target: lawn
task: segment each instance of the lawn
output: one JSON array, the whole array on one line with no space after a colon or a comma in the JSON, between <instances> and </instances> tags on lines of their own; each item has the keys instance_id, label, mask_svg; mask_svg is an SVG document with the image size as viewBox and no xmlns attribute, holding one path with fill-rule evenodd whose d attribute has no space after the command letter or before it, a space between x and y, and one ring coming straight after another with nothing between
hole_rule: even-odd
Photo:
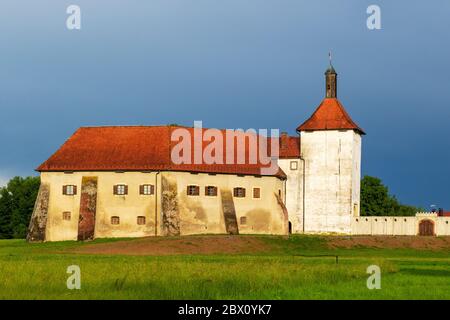
<instances>
[{"instance_id":1,"label":"lawn","mask_svg":"<svg viewBox=\"0 0 450 320\"><path fill-rule=\"evenodd\" d=\"M0 299L450 299L450 247L445 245L416 248L407 247L375 248L356 243L350 247L329 246L333 237L295 235L289 238L270 236L253 237L247 236L197 236L178 238L96 240L88 243L66 242L29 244L22 240L0 240ZM368 275L365 271L369 265L378 265L381 269L381 290L369 290L366 285ZM66 272L69 265L78 265L81 270L81 290L67 290L66 281L69 276ZM223 250L203 251L205 244L219 243ZM156 255L144 250L150 247L158 247L160 254ZM126 248L127 254L112 254L116 248ZM249 248L231 249L248 240ZM422 238L431 243L440 239ZM160 249L166 247L171 249L166 252Z\"/></svg>"}]
</instances>

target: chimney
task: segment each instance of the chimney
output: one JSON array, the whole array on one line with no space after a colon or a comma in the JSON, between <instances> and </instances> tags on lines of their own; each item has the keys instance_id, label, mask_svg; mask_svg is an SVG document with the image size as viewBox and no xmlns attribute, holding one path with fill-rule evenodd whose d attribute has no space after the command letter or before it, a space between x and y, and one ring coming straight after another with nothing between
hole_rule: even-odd
<instances>
[{"instance_id":1,"label":"chimney","mask_svg":"<svg viewBox=\"0 0 450 320\"><path fill-rule=\"evenodd\" d=\"M282 149L283 150L288 148L288 133L286 132L282 132L281 134L280 145L280 149Z\"/></svg>"},{"instance_id":2,"label":"chimney","mask_svg":"<svg viewBox=\"0 0 450 320\"><path fill-rule=\"evenodd\" d=\"M444 209L443 208L439 208L438 216L444 216Z\"/></svg>"}]
</instances>

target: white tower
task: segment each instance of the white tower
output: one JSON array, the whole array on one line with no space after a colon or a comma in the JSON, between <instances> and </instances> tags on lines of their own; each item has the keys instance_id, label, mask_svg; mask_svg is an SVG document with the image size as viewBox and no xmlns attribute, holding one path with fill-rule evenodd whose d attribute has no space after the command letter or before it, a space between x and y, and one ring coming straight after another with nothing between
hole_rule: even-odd
<instances>
[{"instance_id":1,"label":"white tower","mask_svg":"<svg viewBox=\"0 0 450 320\"><path fill-rule=\"evenodd\" d=\"M330 62L330 67L325 71L326 83L326 97L309 119L296 129L300 133L301 155L304 162L303 190L303 231L307 233L351 233L352 217L360 215L361 146L361 138L365 133L349 116L337 98L337 74Z\"/></svg>"}]
</instances>

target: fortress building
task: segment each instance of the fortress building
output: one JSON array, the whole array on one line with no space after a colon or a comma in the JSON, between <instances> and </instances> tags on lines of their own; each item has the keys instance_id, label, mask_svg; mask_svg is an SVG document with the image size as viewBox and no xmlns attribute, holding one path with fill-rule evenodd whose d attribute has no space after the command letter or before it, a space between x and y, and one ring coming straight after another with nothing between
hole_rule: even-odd
<instances>
[{"instance_id":1,"label":"fortress building","mask_svg":"<svg viewBox=\"0 0 450 320\"><path fill-rule=\"evenodd\" d=\"M173 152L176 144L173 140L174 133L180 130L195 135L195 129L177 126L139 126L81 127L50 158L37 168L41 175L41 185L28 232L28 241L82 240L106 237L133 237L219 233L240 234L336 233L350 234L360 213L361 144L364 131L351 119L337 97L337 74L331 64L326 71L326 97L308 120L298 126L296 137L283 133L277 138L279 147L278 170L264 173L265 164L261 162L237 161L232 162L218 161L208 164L194 161L190 164L173 162ZM213 153L230 154L230 145L244 141L246 161L255 151L259 153L260 143L254 151L248 141L266 139L269 146L273 145L276 140L258 134L238 133ZM182 157L195 157L194 137L188 151L183 151ZM201 141L201 152L208 152L209 145ZM215 130L216 135L227 130ZM201 134L206 134L206 129L201 129Z\"/></svg>"}]
</instances>

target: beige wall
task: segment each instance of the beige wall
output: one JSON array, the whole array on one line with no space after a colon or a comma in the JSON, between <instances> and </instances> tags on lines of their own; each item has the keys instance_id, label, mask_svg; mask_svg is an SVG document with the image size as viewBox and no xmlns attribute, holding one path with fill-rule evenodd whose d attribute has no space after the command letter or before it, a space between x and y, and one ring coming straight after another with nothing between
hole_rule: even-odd
<instances>
[{"instance_id":1,"label":"beige wall","mask_svg":"<svg viewBox=\"0 0 450 320\"><path fill-rule=\"evenodd\" d=\"M283 193L283 181L274 177L264 177L225 175L193 174L184 172L170 172L163 175L172 182L176 181L178 194L182 234L221 233L225 233L225 225L223 219L223 213L221 204L220 189L227 189L233 192L233 187L242 187L246 189L246 198L234 198L234 204L240 233L247 233L256 234L260 233L269 234L284 234L283 223L283 215L282 210L278 204L275 195L280 189ZM206 185L216 186L219 190L218 197L213 197L205 196L204 189ZM187 196L186 191L187 185L198 185L200 188L200 196ZM261 188L261 198L257 199L253 199L253 187ZM245 216L247 221L246 225L240 225L240 218Z\"/></svg>"},{"instance_id":2,"label":"beige wall","mask_svg":"<svg viewBox=\"0 0 450 320\"><path fill-rule=\"evenodd\" d=\"M161 210L161 178L176 183L181 234L225 233L225 228L221 204L220 189L227 188L231 190L235 187L246 187L246 198L234 198L237 219L240 233L255 233L284 234L286 231L283 224L283 212L274 194L283 189L283 181L275 177L263 177L227 175L192 174L188 172L161 172L157 178L156 195L139 195L139 186L143 184L155 184L156 172L145 173L141 172L127 172L123 173L107 172L76 172L69 174L58 172L45 172L41 174L42 183L48 183L50 187L50 193L48 217L46 236L46 241L73 240L77 239L80 204L81 182L83 176L89 176L98 177L97 204L96 214L95 233L95 238L112 237L138 237L155 235L155 219L157 219L157 229L158 235L162 235L161 226L162 217ZM113 194L113 187L117 184L128 184L128 195L122 196ZM77 195L73 196L62 195L62 185L76 185L78 189ZM208 185L217 186L219 190L217 197L208 197L204 195L204 188ZM186 196L186 187L191 184L200 186L200 196ZM261 187L261 199L253 199L253 187ZM71 220L65 222L62 218L64 210L71 212ZM120 225L111 225L111 216L120 216ZM137 216L146 216L146 225L137 225ZM240 225L241 216L247 217L247 225ZM155 206L157 202L157 213L155 216Z\"/></svg>"},{"instance_id":3,"label":"beige wall","mask_svg":"<svg viewBox=\"0 0 450 320\"><path fill-rule=\"evenodd\" d=\"M417 216L407 217L402 217L380 216L376 217L372 216L368 217L354 217L352 223L352 234L357 235L419 235L419 222L425 219L433 221L435 225L434 231L437 236L450 235L450 217L439 217L434 214L425 214L427 215L418 214Z\"/></svg>"},{"instance_id":4,"label":"beige wall","mask_svg":"<svg viewBox=\"0 0 450 320\"><path fill-rule=\"evenodd\" d=\"M95 232L95 238L110 237L132 237L149 236L154 234L155 206L155 195L139 195L139 184L155 184L155 173L128 172L124 173L106 172L75 172L71 174L67 174L60 172L46 172L41 174L42 182L49 183L51 191L50 195L48 219L46 233L46 240L50 241L61 240L77 240L81 190L81 180L83 176L98 176L97 202ZM114 184L128 184L128 196L113 195L113 188ZM62 195L62 185L76 185L78 190L75 196ZM111 225L111 216L120 216L120 225ZM137 216L146 216L146 225L137 225ZM65 211L71 212L71 221L64 221L61 214Z\"/></svg>"}]
</instances>

